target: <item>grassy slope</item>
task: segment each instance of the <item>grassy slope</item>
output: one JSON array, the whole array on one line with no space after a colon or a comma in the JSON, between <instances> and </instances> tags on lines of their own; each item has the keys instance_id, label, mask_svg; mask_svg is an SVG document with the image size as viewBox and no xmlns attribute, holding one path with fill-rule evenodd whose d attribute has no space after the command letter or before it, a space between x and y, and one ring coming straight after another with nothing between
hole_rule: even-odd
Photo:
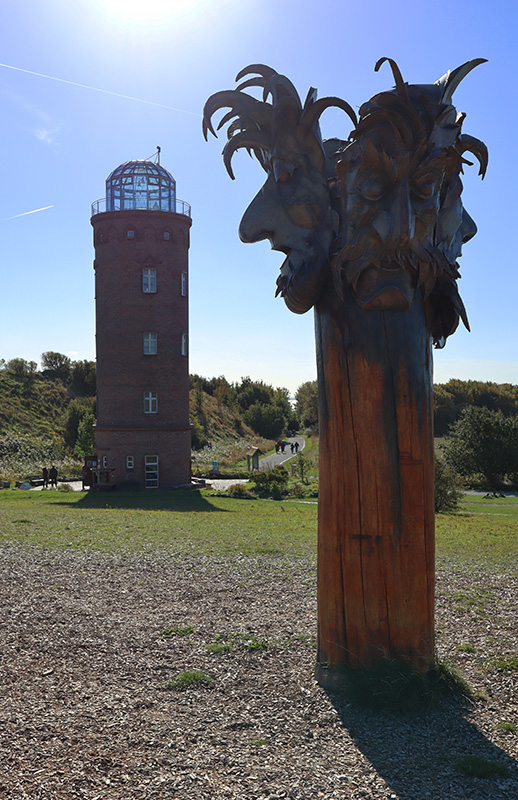
<instances>
[{"instance_id":1,"label":"grassy slope","mask_svg":"<svg viewBox=\"0 0 518 800\"><path fill-rule=\"evenodd\" d=\"M207 553L237 556L292 555L313 560L316 555L317 504L308 502L259 500L251 501L214 497L204 491L151 492L86 495L82 493L40 492L18 491L0 491L0 541L48 547L96 550L145 550L164 549L172 553L185 554ZM504 509L499 500L487 500L485 505L468 506L469 512L456 515L437 515L437 564L454 563L497 569L502 566L518 569L518 502Z\"/></svg>"},{"instance_id":2,"label":"grassy slope","mask_svg":"<svg viewBox=\"0 0 518 800\"><path fill-rule=\"evenodd\" d=\"M48 380L38 376L22 379L17 378L3 369L0 373L0 434L27 434L49 438L62 433L62 415L70 399L67 391L60 380Z\"/></svg>"}]
</instances>

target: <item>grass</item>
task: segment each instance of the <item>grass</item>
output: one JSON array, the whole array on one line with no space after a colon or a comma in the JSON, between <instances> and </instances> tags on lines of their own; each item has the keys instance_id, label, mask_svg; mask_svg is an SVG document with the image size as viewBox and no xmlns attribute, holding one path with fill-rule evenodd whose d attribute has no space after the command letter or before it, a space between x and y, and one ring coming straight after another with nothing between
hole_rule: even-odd
<instances>
[{"instance_id":1,"label":"grass","mask_svg":"<svg viewBox=\"0 0 518 800\"><path fill-rule=\"evenodd\" d=\"M515 733L517 730L517 725L514 723L506 722L502 721L495 726L496 730L498 730L507 733Z\"/></svg>"},{"instance_id":2,"label":"grass","mask_svg":"<svg viewBox=\"0 0 518 800\"><path fill-rule=\"evenodd\" d=\"M167 690L184 691L191 688L209 687L212 685L213 681L212 677L202 671L196 670L191 671L185 671L174 676L168 681L164 687Z\"/></svg>"},{"instance_id":3,"label":"grass","mask_svg":"<svg viewBox=\"0 0 518 800\"><path fill-rule=\"evenodd\" d=\"M463 643L456 646L456 650L459 652L471 653L475 653L476 652L476 648L471 644L467 643Z\"/></svg>"},{"instance_id":4,"label":"grass","mask_svg":"<svg viewBox=\"0 0 518 800\"><path fill-rule=\"evenodd\" d=\"M292 499L279 501L259 500L252 502L226 497L214 497L206 490L119 492L95 494L1 490L0 495L0 541L47 547L107 551L147 551L159 549L180 554L205 554L231 556L293 556L312 560L316 558L317 526L317 504ZM495 569L505 566L507 570L518 568L518 502L511 505L512 516L493 515L504 510L500 499L482 501L481 497L474 502L469 514L438 515L436 521L437 563L439 567L453 563ZM488 598L478 593L472 597L459 598L458 603L481 609Z\"/></svg>"},{"instance_id":5,"label":"grass","mask_svg":"<svg viewBox=\"0 0 518 800\"><path fill-rule=\"evenodd\" d=\"M501 655L496 655L486 662L488 667L502 671L511 672L518 672L518 654L516 655L511 655L507 656Z\"/></svg>"},{"instance_id":6,"label":"grass","mask_svg":"<svg viewBox=\"0 0 518 800\"><path fill-rule=\"evenodd\" d=\"M0 491L0 540L38 546L106 551L147 551L161 549L179 554L244 555L272 555L314 558L316 550L316 504L261 501L248 502L224 497L211 497L209 492L192 490L145 492L123 492L100 494L75 493L71 494L12 491Z\"/></svg>"},{"instance_id":7,"label":"grass","mask_svg":"<svg viewBox=\"0 0 518 800\"><path fill-rule=\"evenodd\" d=\"M506 765L495 760L491 760L475 755L469 755L458 759L455 763L456 770L468 776L479 778L504 777L508 775L508 769Z\"/></svg>"},{"instance_id":8,"label":"grass","mask_svg":"<svg viewBox=\"0 0 518 800\"><path fill-rule=\"evenodd\" d=\"M245 650L249 652L257 652L268 648L269 644L267 640L258 640L256 636L249 634L229 634L225 636L217 635L215 641L207 645L207 650L214 654L236 652L241 650Z\"/></svg>"},{"instance_id":9,"label":"grass","mask_svg":"<svg viewBox=\"0 0 518 800\"><path fill-rule=\"evenodd\" d=\"M450 515L436 515L436 544L438 565L454 562L472 565L482 565L487 569L495 569L504 565L509 569L515 569L518 562L518 504L513 504L509 507L500 506L501 500L477 500L471 505L473 495L469 497L469 507L462 504L461 508L469 508L469 513Z\"/></svg>"},{"instance_id":10,"label":"grass","mask_svg":"<svg viewBox=\"0 0 518 800\"><path fill-rule=\"evenodd\" d=\"M351 702L374 710L401 713L417 712L428 709L447 698L457 696L473 700L475 696L471 687L452 665L440 662L424 673L405 666L389 657L385 657L372 669L333 668L329 673L329 682L326 678L325 668L321 673L329 690L342 694Z\"/></svg>"},{"instance_id":11,"label":"grass","mask_svg":"<svg viewBox=\"0 0 518 800\"><path fill-rule=\"evenodd\" d=\"M161 631L161 635L165 637L170 637L174 635L181 636L186 636L194 632L194 628L190 625L185 626L178 626L168 629Z\"/></svg>"}]
</instances>

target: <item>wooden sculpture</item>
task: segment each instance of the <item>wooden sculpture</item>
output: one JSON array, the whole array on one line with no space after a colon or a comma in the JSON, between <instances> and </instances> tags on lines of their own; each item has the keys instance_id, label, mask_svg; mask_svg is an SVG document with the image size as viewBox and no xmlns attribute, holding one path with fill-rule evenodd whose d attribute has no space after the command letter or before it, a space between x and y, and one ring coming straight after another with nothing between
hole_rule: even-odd
<instances>
[{"instance_id":1,"label":"wooden sculpture","mask_svg":"<svg viewBox=\"0 0 518 800\"><path fill-rule=\"evenodd\" d=\"M434 664L434 476L432 374L432 344L441 348L460 320L468 327L467 317L457 286L460 247L476 233L476 226L461 204L461 174L467 150L477 158L483 178L487 165L487 150L482 142L461 133L464 117L452 105L452 95L462 79L484 59L472 60L430 85L407 85L393 59L380 59L375 69L388 60L395 80L395 89L377 94L360 108L358 121L349 104L336 97L317 100L315 89L310 89L303 106L292 82L265 65L253 65L239 72L237 80L254 74L233 90L212 94L204 109L204 134L215 133L211 121L216 110L231 108L218 125L230 124L222 158L232 179L231 157L241 147L254 154L267 174L266 182L245 212L238 231L244 243L269 239L273 248L286 254L276 286L291 311L302 314L314 306L319 394L320 466L318 556L318 640L317 677L324 686L339 688L343 669L370 668L386 655L423 672ZM342 109L354 123L348 139L321 140L318 121L324 110L332 105ZM261 86L264 97L259 101L243 90Z\"/></svg>"}]
</instances>

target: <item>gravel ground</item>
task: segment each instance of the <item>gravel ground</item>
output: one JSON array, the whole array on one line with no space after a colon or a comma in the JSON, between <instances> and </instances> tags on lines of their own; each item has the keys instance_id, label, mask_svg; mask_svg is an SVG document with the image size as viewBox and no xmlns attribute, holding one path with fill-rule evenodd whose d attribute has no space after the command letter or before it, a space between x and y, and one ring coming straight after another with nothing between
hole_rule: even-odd
<instances>
[{"instance_id":1,"label":"gravel ground","mask_svg":"<svg viewBox=\"0 0 518 800\"><path fill-rule=\"evenodd\" d=\"M396 717L352 708L314 683L316 609L314 564L275 557L221 559L177 557L173 555L108 555L5 546L0 551L2 593L5 599L0 615L0 798L38 800L85 798L92 800L243 798L317 798L429 800L514 800L518 799L517 733L498 730L499 723L518 723L517 672L487 666L494 654L516 655L516 576L443 570L438 573L437 618L439 656L453 658L475 690L485 695L468 709L452 703L424 715ZM456 771L454 761L469 754L497 761L509 768L508 778L473 778ZM165 688L179 672L201 670L213 681L186 689Z\"/></svg>"}]
</instances>

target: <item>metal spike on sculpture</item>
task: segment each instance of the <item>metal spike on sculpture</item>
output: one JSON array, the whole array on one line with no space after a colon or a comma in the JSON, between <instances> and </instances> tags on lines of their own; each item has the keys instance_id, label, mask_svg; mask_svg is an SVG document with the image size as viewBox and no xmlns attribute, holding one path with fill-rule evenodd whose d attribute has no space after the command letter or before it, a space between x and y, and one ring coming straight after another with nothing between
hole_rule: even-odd
<instances>
[{"instance_id":1,"label":"metal spike on sculpture","mask_svg":"<svg viewBox=\"0 0 518 800\"><path fill-rule=\"evenodd\" d=\"M203 131L215 134L211 119L221 108L230 108L218 127L230 123L222 158L232 179L232 158L240 147L254 154L268 176L264 185L245 212L238 231L243 242L266 240L284 255L276 288L290 310L302 314L314 306L319 393L320 459L318 568L318 640L317 677L322 685L339 690L346 670L373 667L385 656L424 672L434 665L434 490L432 345L442 348L461 320L469 330L466 311L458 291L460 248L476 234L476 225L463 206L461 177L467 151L477 158L483 178L488 165L487 147L462 131L465 114L458 114L452 103L453 94L464 77L485 59L473 59L430 85L406 84L395 60L382 57L375 66L376 72L387 61L392 70L396 88L377 94L360 107L358 120L349 103L335 97L316 100L316 90L310 88L304 105L290 80L264 65L252 65L239 72L236 81L254 74L236 88L211 95L204 108ZM322 141L318 122L323 111L332 105L343 110L355 126L347 138ZM262 101L244 92L251 87L263 88Z\"/></svg>"}]
</instances>

